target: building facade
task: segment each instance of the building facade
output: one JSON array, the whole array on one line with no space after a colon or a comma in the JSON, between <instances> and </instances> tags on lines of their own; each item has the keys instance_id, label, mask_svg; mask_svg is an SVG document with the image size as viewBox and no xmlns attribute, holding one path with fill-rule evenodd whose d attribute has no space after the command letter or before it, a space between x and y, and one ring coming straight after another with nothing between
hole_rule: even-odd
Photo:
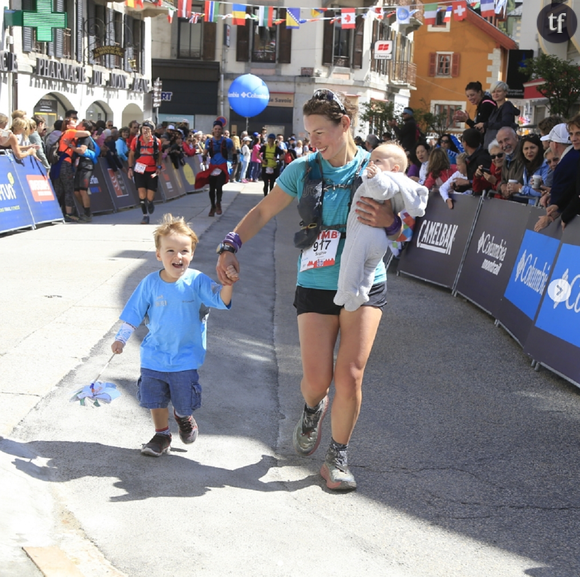
<instances>
[{"instance_id":1,"label":"building facade","mask_svg":"<svg viewBox=\"0 0 580 577\"><path fill-rule=\"evenodd\" d=\"M274 0L267 5L274 8L273 25L259 26L256 19L260 11L259 5L245 5L247 17L243 26L233 26L231 18L218 18L217 22L204 22L202 17L179 18L177 13L170 24L163 17L152 20L152 79L159 77L163 84L163 99L159 112L159 120L188 120L198 129L209 131L216 116L225 116L232 131L260 131L264 126L271 132L304 136L302 106L317 88L328 88L343 95L356 106L374 99L393 101L399 109L407 106L414 86L413 31L421 25L421 12L415 14L407 26L396 24L394 11L381 14L381 7L368 4L357 8L354 29L343 29L340 22L341 9L346 4L327 6L320 20L303 22L298 29L286 28L286 2ZM229 106L227 95L230 84L238 77L250 73L264 79L270 93L270 101L263 113L248 119L238 116ZM373 45L378 40L392 41L392 60L379 60L373 56ZM204 12L204 4L193 2L191 9L193 15ZM368 127L355 119L355 133L365 134ZM301 8L301 19L312 20L311 8ZM397 4L406 5L410 1L398 0ZM322 5L309 0L313 8Z\"/></svg>"},{"instance_id":2,"label":"building facade","mask_svg":"<svg viewBox=\"0 0 580 577\"><path fill-rule=\"evenodd\" d=\"M111 120L119 128L134 119L141 121L151 115L151 75L150 58L151 32L150 17L167 13L167 8L144 2L143 8L131 9L120 3L109 3L97 0L13 0L8 3L4 0L2 7L4 31L0 61L0 110L9 115L13 109L24 109L29 115L37 113L45 117L49 127L69 109L78 110L80 118L95 120ZM53 13L66 15L66 27L52 28L52 42L40 41L43 20L51 17ZM31 14L36 26L22 26L22 13ZM44 14L36 17L44 9Z\"/></svg>"},{"instance_id":3,"label":"building facade","mask_svg":"<svg viewBox=\"0 0 580 577\"><path fill-rule=\"evenodd\" d=\"M451 18L448 22L444 21L444 11L439 12L436 24L423 26L415 33L416 41L415 59L417 66L417 89L411 97L411 107L424 109L436 114L446 114L446 131L458 133L465 128L463 122L453 122L453 115L456 110L466 110L472 119L475 114L475 108L466 101L465 88L468 83L474 81L480 81L484 90L488 90L494 82L506 79L509 51L517 49L517 44L512 39L474 11L468 8L462 21Z\"/></svg>"}]
</instances>

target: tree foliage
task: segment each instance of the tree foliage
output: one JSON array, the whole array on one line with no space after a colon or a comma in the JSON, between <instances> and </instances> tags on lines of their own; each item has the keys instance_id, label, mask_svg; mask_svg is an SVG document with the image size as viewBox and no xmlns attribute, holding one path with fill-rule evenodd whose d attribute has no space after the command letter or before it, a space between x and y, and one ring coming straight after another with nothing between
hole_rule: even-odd
<instances>
[{"instance_id":1,"label":"tree foliage","mask_svg":"<svg viewBox=\"0 0 580 577\"><path fill-rule=\"evenodd\" d=\"M537 57L526 59L520 70L531 80L543 79L543 84L536 86L537 91L548 100L548 107L551 115L560 115L566 118L570 116L572 109L580 96L580 70L577 64L570 60L564 60L552 55L542 54Z\"/></svg>"},{"instance_id":2,"label":"tree foliage","mask_svg":"<svg viewBox=\"0 0 580 577\"><path fill-rule=\"evenodd\" d=\"M394 111L394 102L371 100L370 102L365 102L361 104L362 111L360 114L361 121L369 123L369 133L377 135L380 139L385 132L391 132L389 121L394 120L401 121Z\"/></svg>"}]
</instances>

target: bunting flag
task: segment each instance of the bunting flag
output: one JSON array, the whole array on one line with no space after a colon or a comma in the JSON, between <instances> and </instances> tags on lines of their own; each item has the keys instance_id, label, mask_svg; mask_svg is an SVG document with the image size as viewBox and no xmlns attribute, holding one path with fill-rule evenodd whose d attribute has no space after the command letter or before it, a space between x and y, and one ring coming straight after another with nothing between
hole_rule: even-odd
<instances>
[{"instance_id":1,"label":"bunting flag","mask_svg":"<svg viewBox=\"0 0 580 577\"><path fill-rule=\"evenodd\" d=\"M191 14L192 8L192 0L178 0L178 17L183 18L189 18Z\"/></svg>"},{"instance_id":2,"label":"bunting flag","mask_svg":"<svg viewBox=\"0 0 580 577\"><path fill-rule=\"evenodd\" d=\"M485 18L489 17L493 17L495 14L495 4L494 0L481 0L481 16Z\"/></svg>"},{"instance_id":3,"label":"bunting flag","mask_svg":"<svg viewBox=\"0 0 580 577\"><path fill-rule=\"evenodd\" d=\"M129 8L133 8L135 7L134 0L125 0L125 6Z\"/></svg>"},{"instance_id":4,"label":"bunting flag","mask_svg":"<svg viewBox=\"0 0 580 577\"><path fill-rule=\"evenodd\" d=\"M469 0L469 1L471 8L476 9L480 8L480 0Z\"/></svg>"},{"instance_id":5,"label":"bunting flag","mask_svg":"<svg viewBox=\"0 0 580 577\"><path fill-rule=\"evenodd\" d=\"M325 11L326 11L326 8L314 8L312 9L311 10L311 16L314 18L319 18L323 16Z\"/></svg>"},{"instance_id":6,"label":"bunting flag","mask_svg":"<svg viewBox=\"0 0 580 577\"><path fill-rule=\"evenodd\" d=\"M384 11L382 6L378 7L374 7L373 12L377 20L383 20L384 18Z\"/></svg>"},{"instance_id":7,"label":"bunting flag","mask_svg":"<svg viewBox=\"0 0 580 577\"><path fill-rule=\"evenodd\" d=\"M189 23L191 24L198 23L200 20L202 15L203 14L194 12L191 15L190 19L189 17Z\"/></svg>"},{"instance_id":8,"label":"bunting flag","mask_svg":"<svg viewBox=\"0 0 580 577\"><path fill-rule=\"evenodd\" d=\"M174 9L169 9L167 15L167 19L170 24L172 23L173 19L173 18L175 11Z\"/></svg>"},{"instance_id":9,"label":"bunting flag","mask_svg":"<svg viewBox=\"0 0 580 577\"><path fill-rule=\"evenodd\" d=\"M161 7L163 3L163 0L154 0L153 3L156 6Z\"/></svg>"},{"instance_id":10,"label":"bunting flag","mask_svg":"<svg viewBox=\"0 0 580 577\"><path fill-rule=\"evenodd\" d=\"M341 11L341 29L354 29L355 27L356 16L355 15L355 8L342 8Z\"/></svg>"},{"instance_id":11,"label":"bunting flag","mask_svg":"<svg viewBox=\"0 0 580 577\"><path fill-rule=\"evenodd\" d=\"M396 20L399 25L406 25L410 24L410 14L409 10L405 7L398 7L396 10Z\"/></svg>"},{"instance_id":12,"label":"bunting flag","mask_svg":"<svg viewBox=\"0 0 580 577\"><path fill-rule=\"evenodd\" d=\"M495 13L499 14L503 11L505 17L505 12L507 8L507 0L496 0Z\"/></svg>"},{"instance_id":13,"label":"bunting flag","mask_svg":"<svg viewBox=\"0 0 580 577\"><path fill-rule=\"evenodd\" d=\"M453 12L452 6L447 6L445 13L444 20L443 20L445 24L449 23L451 20L452 10Z\"/></svg>"},{"instance_id":14,"label":"bunting flag","mask_svg":"<svg viewBox=\"0 0 580 577\"><path fill-rule=\"evenodd\" d=\"M466 18L467 6L465 0L453 1L453 13L455 21L461 21Z\"/></svg>"},{"instance_id":15,"label":"bunting flag","mask_svg":"<svg viewBox=\"0 0 580 577\"><path fill-rule=\"evenodd\" d=\"M241 4L233 4L233 12L232 16L234 25L240 25L245 26L246 22L246 6Z\"/></svg>"},{"instance_id":16,"label":"bunting flag","mask_svg":"<svg viewBox=\"0 0 580 577\"><path fill-rule=\"evenodd\" d=\"M258 9L258 26L271 27L273 26L274 16L274 8L270 6L260 6Z\"/></svg>"},{"instance_id":17,"label":"bunting flag","mask_svg":"<svg viewBox=\"0 0 580 577\"><path fill-rule=\"evenodd\" d=\"M438 4L434 3L435 4L428 4L424 5L424 18L425 24L430 25L436 25L436 19L438 8Z\"/></svg>"},{"instance_id":18,"label":"bunting flag","mask_svg":"<svg viewBox=\"0 0 580 577\"><path fill-rule=\"evenodd\" d=\"M135 7L141 9L144 7L143 0L135 0Z\"/></svg>"},{"instance_id":19,"label":"bunting flag","mask_svg":"<svg viewBox=\"0 0 580 577\"><path fill-rule=\"evenodd\" d=\"M219 13L219 3L211 0L206 0L204 10L204 22L217 22L217 17Z\"/></svg>"},{"instance_id":20,"label":"bunting flag","mask_svg":"<svg viewBox=\"0 0 580 577\"><path fill-rule=\"evenodd\" d=\"M300 8L287 8L286 15L286 29L300 29Z\"/></svg>"}]
</instances>

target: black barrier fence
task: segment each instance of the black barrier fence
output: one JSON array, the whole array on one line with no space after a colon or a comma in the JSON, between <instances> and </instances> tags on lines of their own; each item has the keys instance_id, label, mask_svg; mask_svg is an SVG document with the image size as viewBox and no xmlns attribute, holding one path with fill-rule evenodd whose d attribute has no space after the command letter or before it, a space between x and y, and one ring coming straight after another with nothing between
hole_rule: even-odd
<instances>
[{"instance_id":1,"label":"black barrier fence","mask_svg":"<svg viewBox=\"0 0 580 577\"><path fill-rule=\"evenodd\" d=\"M580 387L580 295L580 219L575 219L563 232L559 220L538 233L532 229L544 211L538 208L498 199L466 196L457 198L452 211L442 202L430 201L424 217L417 219L413 238L401 256L398 272L449 288L453 294L460 294L491 315L523 348L533 359L536 365L543 365Z\"/></svg>"},{"instance_id":2,"label":"black barrier fence","mask_svg":"<svg viewBox=\"0 0 580 577\"><path fill-rule=\"evenodd\" d=\"M10 152L0 153L0 233L26 228L34 228L37 224L62 220L63 216L51 182L42 164L33 157L26 157L18 162ZM91 209L94 214L113 212L134 207L139 203L138 193L134 183L127 175L126 164L123 169L110 167L105 158L99 158L94 168L89 187L91 198ZM201 168L201 156L186 157L183 164L176 168L169 159L164 159L163 168L159 176L159 184L154 202L165 202L195 191L195 179Z\"/></svg>"}]
</instances>

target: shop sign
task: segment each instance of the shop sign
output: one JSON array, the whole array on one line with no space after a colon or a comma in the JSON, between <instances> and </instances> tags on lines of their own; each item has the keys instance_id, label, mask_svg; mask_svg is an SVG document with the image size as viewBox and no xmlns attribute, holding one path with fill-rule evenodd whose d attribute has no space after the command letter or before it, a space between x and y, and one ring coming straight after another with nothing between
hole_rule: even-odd
<instances>
[{"instance_id":1,"label":"shop sign","mask_svg":"<svg viewBox=\"0 0 580 577\"><path fill-rule=\"evenodd\" d=\"M121 74L117 74L111 73L108 81L107 86L111 88L123 89L127 89L127 84L128 76Z\"/></svg>"},{"instance_id":2,"label":"shop sign","mask_svg":"<svg viewBox=\"0 0 580 577\"><path fill-rule=\"evenodd\" d=\"M134 78L133 84L131 88L133 91L138 92L146 93L149 92L149 82L147 79L143 78Z\"/></svg>"},{"instance_id":3,"label":"shop sign","mask_svg":"<svg viewBox=\"0 0 580 577\"><path fill-rule=\"evenodd\" d=\"M270 92L268 106L281 107L289 108L293 108L294 104L294 93L274 93Z\"/></svg>"},{"instance_id":4,"label":"shop sign","mask_svg":"<svg viewBox=\"0 0 580 577\"><path fill-rule=\"evenodd\" d=\"M86 83L86 70L82 67L37 57L35 71L36 75L41 77L73 83Z\"/></svg>"},{"instance_id":5,"label":"shop sign","mask_svg":"<svg viewBox=\"0 0 580 577\"><path fill-rule=\"evenodd\" d=\"M5 51L0 51L0 72L15 72L18 70L17 59L17 55L13 53Z\"/></svg>"},{"instance_id":6,"label":"shop sign","mask_svg":"<svg viewBox=\"0 0 580 577\"><path fill-rule=\"evenodd\" d=\"M93 54L95 59L99 58L104 55L110 55L117 56L123 58L125 55L125 50L119 46L101 46L94 49Z\"/></svg>"}]
</instances>

